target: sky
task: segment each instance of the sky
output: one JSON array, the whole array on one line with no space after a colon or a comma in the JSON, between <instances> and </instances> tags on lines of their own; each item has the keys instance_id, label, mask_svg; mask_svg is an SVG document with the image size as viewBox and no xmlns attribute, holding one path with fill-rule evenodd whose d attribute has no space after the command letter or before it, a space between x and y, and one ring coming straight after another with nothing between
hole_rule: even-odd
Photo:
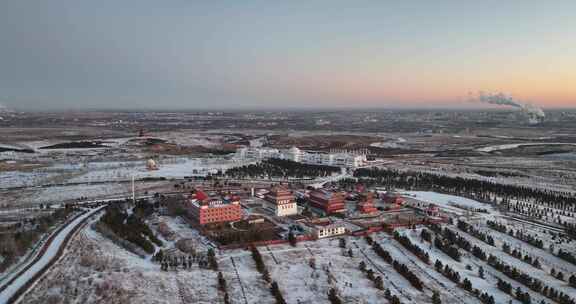
<instances>
[{"instance_id":1,"label":"sky","mask_svg":"<svg viewBox=\"0 0 576 304\"><path fill-rule=\"evenodd\" d=\"M10 107L41 110L54 109L102 109L318 108L393 108L472 107L466 98L472 91L504 92L524 101L544 107L576 107L576 1L489 0L481 1L313 1L288 1L98 0L62 0L40 1L2 0L0 4L0 104Z\"/></svg>"}]
</instances>

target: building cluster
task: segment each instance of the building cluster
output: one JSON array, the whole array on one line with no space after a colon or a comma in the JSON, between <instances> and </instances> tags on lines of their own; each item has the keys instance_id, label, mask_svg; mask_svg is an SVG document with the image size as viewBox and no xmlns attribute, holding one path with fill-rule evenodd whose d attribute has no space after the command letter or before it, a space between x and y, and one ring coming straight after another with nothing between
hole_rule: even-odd
<instances>
[{"instance_id":1,"label":"building cluster","mask_svg":"<svg viewBox=\"0 0 576 304\"><path fill-rule=\"evenodd\" d=\"M355 168L365 165L367 160L365 151L334 151L329 153L305 151L295 147L288 149L280 149L264 147L242 147L237 149L235 156L238 159L242 161L256 161L273 158L284 159L302 163L342 167Z\"/></svg>"},{"instance_id":2,"label":"building cluster","mask_svg":"<svg viewBox=\"0 0 576 304\"><path fill-rule=\"evenodd\" d=\"M200 228L208 234L214 233L215 238L222 238L227 241L235 240L245 242L244 238L236 236L244 231L247 235L256 231L272 231L277 234L267 234L265 239L255 238L263 242L289 239L290 233L298 239L319 239L348 234L355 235L364 235L392 227L404 227L433 220L442 220L440 209L437 205L406 198L399 194L388 191L368 191L363 185L357 185L354 190L346 192L339 189L320 188L293 191L285 185L279 184L266 189L260 189L257 195L254 189L247 195L250 199L241 204L241 197L234 195L215 192L207 192L197 189L185 197L184 206L186 216L193 226Z\"/></svg>"},{"instance_id":3,"label":"building cluster","mask_svg":"<svg viewBox=\"0 0 576 304\"><path fill-rule=\"evenodd\" d=\"M374 193L370 192L364 192L359 195L359 201L358 199L357 209L360 213L365 214L370 214L378 212L378 210L374 205Z\"/></svg>"}]
</instances>

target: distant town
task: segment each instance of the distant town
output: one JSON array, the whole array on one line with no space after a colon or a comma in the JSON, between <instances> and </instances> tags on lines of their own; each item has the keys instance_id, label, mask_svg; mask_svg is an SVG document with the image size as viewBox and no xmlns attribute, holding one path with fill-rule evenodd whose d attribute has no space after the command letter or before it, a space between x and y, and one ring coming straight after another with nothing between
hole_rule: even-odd
<instances>
[{"instance_id":1,"label":"distant town","mask_svg":"<svg viewBox=\"0 0 576 304\"><path fill-rule=\"evenodd\" d=\"M574 160L576 144L567 124L554 123L571 117L572 112L550 113L542 124L494 120L509 114L497 112L456 112L439 114L450 123L439 123L427 112L406 112L374 114L340 113L342 119L358 118L368 128L363 132L345 132L302 129L295 131L256 130L268 117L282 117L285 113L249 116L254 128L210 130L168 125L161 117L179 115L159 113L120 114L100 112L60 113L39 124L43 114L9 111L4 113L0 159L0 241L0 303L55 303L80 301L90 303L289 303L574 303L576 283ZM408 131L370 132L371 124L388 119L396 116L395 126L401 127L403 117L417 117L422 129ZM195 113L206 125L223 123L223 117L242 117L239 113ZM333 112L312 114L333 127L342 123ZM70 117L81 117L75 127L60 125Z\"/></svg>"}]
</instances>

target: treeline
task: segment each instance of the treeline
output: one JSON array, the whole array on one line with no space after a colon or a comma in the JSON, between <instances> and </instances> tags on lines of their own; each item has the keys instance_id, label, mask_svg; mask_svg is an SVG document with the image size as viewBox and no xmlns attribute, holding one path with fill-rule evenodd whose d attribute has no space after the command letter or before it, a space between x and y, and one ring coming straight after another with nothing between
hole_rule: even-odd
<instances>
[{"instance_id":1,"label":"treeline","mask_svg":"<svg viewBox=\"0 0 576 304\"><path fill-rule=\"evenodd\" d=\"M541 281L532 277L526 273L521 271L515 267L503 262L491 254L488 259L488 264L508 277L526 286L533 291L539 293L556 302L562 304L575 304L574 300L570 298L570 296L564 293L546 285ZM509 291L500 289L511 294L511 285ZM531 302L522 302L526 304ZM500 288L500 283L498 287Z\"/></svg>"},{"instance_id":2,"label":"treeline","mask_svg":"<svg viewBox=\"0 0 576 304\"><path fill-rule=\"evenodd\" d=\"M564 210L565 209L576 206L576 197L573 193L556 191L549 190L517 185L508 185L500 184L490 181L440 175L429 173L410 171L402 171L384 168L362 168L355 171L354 176L362 180L359 181L368 186L384 186L390 188L398 188L410 190L425 190L460 195L483 201L490 202L496 197L512 200L531 201L537 204Z\"/></svg>"},{"instance_id":3,"label":"treeline","mask_svg":"<svg viewBox=\"0 0 576 304\"><path fill-rule=\"evenodd\" d=\"M224 294L223 300L224 304L229 304L231 303L227 289L227 282L225 278L224 277L222 272L219 272L218 275L217 280L218 278L218 290Z\"/></svg>"},{"instance_id":4,"label":"treeline","mask_svg":"<svg viewBox=\"0 0 576 304\"><path fill-rule=\"evenodd\" d=\"M270 284L270 291L276 300L276 304L286 304L286 302L276 281L272 281L272 280L266 266L258 249L256 246L251 246L252 257L256 265L258 272L260 272L263 278L266 282Z\"/></svg>"},{"instance_id":5,"label":"treeline","mask_svg":"<svg viewBox=\"0 0 576 304\"><path fill-rule=\"evenodd\" d=\"M154 253L155 249L154 244L160 247L162 246L162 242L156 237L140 216L141 213L136 211L131 214L129 214L118 205L112 204L107 207L104 215L100 218L99 223L104 225L113 232L116 236L133 244L139 247L149 254Z\"/></svg>"},{"instance_id":6,"label":"treeline","mask_svg":"<svg viewBox=\"0 0 576 304\"><path fill-rule=\"evenodd\" d=\"M342 304L344 303L339 296L337 291L335 288L331 288L328 293L328 300L329 300L331 304Z\"/></svg>"},{"instance_id":7,"label":"treeline","mask_svg":"<svg viewBox=\"0 0 576 304\"><path fill-rule=\"evenodd\" d=\"M448 264L444 265L443 264L440 260L436 260L435 265L435 270L440 273L442 274L453 282L460 285L460 281L461 277L459 272L453 270Z\"/></svg>"},{"instance_id":8,"label":"treeline","mask_svg":"<svg viewBox=\"0 0 576 304\"><path fill-rule=\"evenodd\" d=\"M471 225L462 220L458 220L457 225L458 229L473 236L478 239L489 245L494 246L495 246L494 238L489 234L481 231L477 229Z\"/></svg>"},{"instance_id":9,"label":"treeline","mask_svg":"<svg viewBox=\"0 0 576 304\"><path fill-rule=\"evenodd\" d=\"M477 289L473 288L472 282L466 278L461 282L460 280L461 278L460 273L452 269L448 264L444 265L440 260L436 260L434 267L436 271L440 273L463 289L472 293L484 304L495 304L495 300L493 296L485 292L481 292Z\"/></svg>"},{"instance_id":10,"label":"treeline","mask_svg":"<svg viewBox=\"0 0 576 304\"><path fill-rule=\"evenodd\" d=\"M174 256L165 254L163 250L158 250L152 257L152 261L160 264L161 270L166 271L172 270L177 271L181 267L185 270L191 270L193 265L197 263L200 268L209 268L214 270L218 270L218 265L213 263L206 259L205 255L196 254L196 253L187 256ZM208 252L209 255L211 248Z\"/></svg>"},{"instance_id":11,"label":"treeline","mask_svg":"<svg viewBox=\"0 0 576 304\"><path fill-rule=\"evenodd\" d=\"M490 254L487 258L486 253L480 248L475 245L471 249L465 249L471 247L467 246L461 248L472 253L473 255L482 260L487 261L488 265L512 279L526 286L530 289L543 295L561 304L575 304L573 299L572 299L567 295L562 292L560 292L555 289L545 285L542 281L536 279L514 267L501 261L495 256ZM527 293L521 293L521 296L512 294L512 290L508 291L502 290L514 296L523 303L530 303L529 296ZM447 235L454 235L448 238L459 239L457 233L447 233L447 227L442 232ZM466 242L456 242L461 245L466 244Z\"/></svg>"},{"instance_id":12,"label":"treeline","mask_svg":"<svg viewBox=\"0 0 576 304\"><path fill-rule=\"evenodd\" d=\"M525 202L506 200L502 200L502 205L509 211L529 216L534 218L543 219L547 221L553 221L564 226L566 230L570 229L572 224L562 219L561 215L562 216L570 218L573 218L575 214L574 213L576 206L572 205L568 206L559 206L563 209L560 209L549 207L542 207L541 203Z\"/></svg>"},{"instance_id":13,"label":"treeline","mask_svg":"<svg viewBox=\"0 0 576 304\"><path fill-rule=\"evenodd\" d=\"M514 292L511 284L507 282L500 279L498 279L498 281L497 285L498 289L509 295L513 296L519 301L524 304L531 304L532 302L530 294L527 292L523 292L521 288L519 286Z\"/></svg>"},{"instance_id":14,"label":"treeline","mask_svg":"<svg viewBox=\"0 0 576 304\"><path fill-rule=\"evenodd\" d=\"M430 259L429 254L422 249L418 246L412 243L410 239L406 236L402 235L397 231L395 231L394 234L394 239L425 263L430 265Z\"/></svg>"},{"instance_id":15,"label":"treeline","mask_svg":"<svg viewBox=\"0 0 576 304\"><path fill-rule=\"evenodd\" d=\"M406 265L399 262L393 259L389 252L382 248L380 244L373 242L372 245L373 250L385 261L393 266L394 269L401 275L409 281L412 286L419 290L422 290L424 286L422 282Z\"/></svg>"},{"instance_id":16,"label":"treeline","mask_svg":"<svg viewBox=\"0 0 576 304\"><path fill-rule=\"evenodd\" d=\"M527 263L536 268L538 269L542 268L538 258L532 258L530 255L526 254L523 256L521 252L517 249L512 249L509 243L504 242L502 246L502 250L506 253L526 263Z\"/></svg>"},{"instance_id":17,"label":"treeline","mask_svg":"<svg viewBox=\"0 0 576 304\"><path fill-rule=\"evenodd\" d=\"M570 252L559 249L558 253L557 254L558 257L566 261L575 265L576 265L576 257Z\"/></svg>"},{"instance_id":18,"label":"treeline","mask_svg":"<svg viewBox=\"0 0 576 304\"><path fill-rule=\"evenodd\" d=\"M223 232L217 231L213 231L209 232L210 238L215 241L222 245L238 244L245 243L250 243L268 240L274 237L275 235L274 231L262 229L256 226L257 227L251 227L246 231L233 231L227 230Z\"/></svg>"},{"instance_id":19,"label":"treeline","mask_svg":"<svg viewBox=\"0 0 576 304\"><path fill-rule=\"evenodd\" d=\"M11 265L11 264L15 262L36 244L42 235L47 232L52 227L58 223L63 221L70 217L74 210L74 207L66 205L65 208L61 208L55 209L51 214L28 220L13 228L11 227L9 231L3 231L0 234L0 256L4 257L0 264L0 273ZM28 226L30 229L21 229L23 226Z\"/></svg>"},{"instance_id":20,"label":"treeline","mask_svg":"<svg viewBox=\"0 0 576 304\"><path fill-rule=\"evenodd\" d=\"M434 246L452 258L456 261L461 262L461 254L458 249L458 247L470 247L470 243L466 240L458 236L451 231L445 228L443 231L441 236L437 236L434 240Z\"/></svg>"},{"instance_id":21,"label":"treeline","mask_svg":"<svg viewBox=\"0 0 576 304\"><path fill-rule=\"evenodd\" d=\"M439 249L457 261L460 261L461 254L458 250L458 247L462 249L471 253L476 257L484 261L488 258L486 254L478 245L473 245L467 240L456 232L453 231L446 227L443 230L438 224L433 224L429 226L435 233L439 235L434 241L434 245Z\"/></svg>"},{"instance_id":22,"label":"treeline","mask_svg":"<svg viewBox=\"0 0 576 304\"><path fill-rule=\"evenodd\" d=\"M511 228L508 230L506 225L499 223L495 221L487 220L487 226L493 229L502 233L506 233L511 236L515 238L525 242L531 245L540 249L544 249L544 244L542 240L537 237L523 232L519 230L515 230Z\"/></svg>"},{"instance_id":23,"label":"treeline","mask_svg":"<svg viewBox=\"0 0 576 304\"><path fill-rule=\"evenodd\" d=\"M305 164L289 160L277 159L268 159L256 164L252 164L244 166L233 168L226 170L225 175L234 178L289 178L287 177L298 178L327 177L342 170L338 167L321 165Z\"/></svg>"},{"instance_id":24,"label":"treeline","mask_svg":"<svg viewBox=\"0 0 576 304\"><path fill-rule=\"evenodd\" d=\"M372 269L368 269L367 270L366 265L363 261L359 263L359 268L366 276L366 277L374 283L374 287L380 290L384 290L383 280L381 276L377 276Z\"/></svg>"}]
</instances>

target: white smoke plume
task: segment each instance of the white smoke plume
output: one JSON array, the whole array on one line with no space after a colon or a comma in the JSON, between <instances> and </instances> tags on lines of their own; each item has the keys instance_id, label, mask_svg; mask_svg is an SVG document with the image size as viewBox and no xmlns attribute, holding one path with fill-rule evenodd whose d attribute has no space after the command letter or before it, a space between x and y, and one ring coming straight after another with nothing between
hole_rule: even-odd
<instances>
[{"instance_id":1,"label":"white smoke plume","mask_svg":"<svg viewBox=\"0 0 576 304\"><path fill-rule=\"evenodd\" d=\"M515 107L521 109L523 113L527 116L530 124L537 124L543 121L545 117L544 111L540 108L531 104L519 101L515 99L511 96L503 93L490 93L480 92L475 96L471 95L470 101L474 102L478 102L497 105L502 105Z\"/></svg>"}]
</instances>

